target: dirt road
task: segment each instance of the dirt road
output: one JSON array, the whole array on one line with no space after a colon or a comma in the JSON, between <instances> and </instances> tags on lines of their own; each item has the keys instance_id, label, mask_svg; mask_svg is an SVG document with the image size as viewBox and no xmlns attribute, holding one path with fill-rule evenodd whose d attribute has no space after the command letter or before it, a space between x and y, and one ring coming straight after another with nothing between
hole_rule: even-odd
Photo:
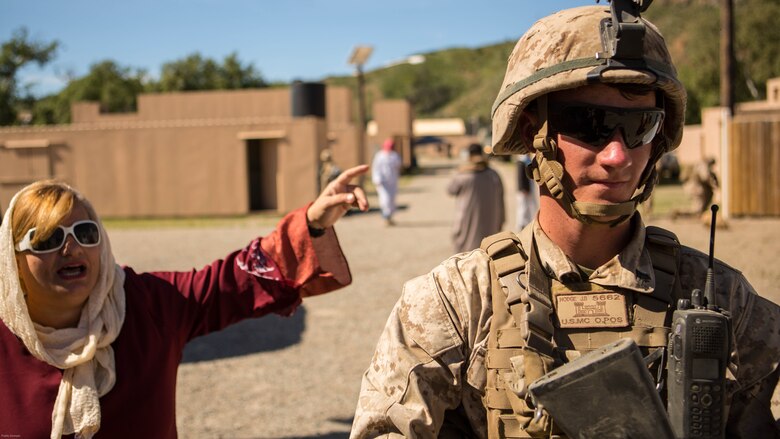
<instances>
[{"instance_id":1,"label":"dirt road","mask_svg":"<svg viewBox=\"0 0 780 439\"><path fill-rule=\"evenodd\" d=\"M398 201L402 208L397 217L398 227L386 228L377 211L344 218L337 226L340 241L349 260L354 280L353 285L334 293L306 300L303 307L292 318L269 317L239 324L220 333L197 339L188 346L179 374L177 401L179 435L183 438L345 438L348 434L362 375L370 360L376 341L405 280L425 273L450 254L449 232L454 202L443 192L451 171L452 164L441 163L425 167L423 175L414 177L400 192ZM113 248L119 262L141 270L200 267L270 230L248 220L242 224L223 227L167 228L163 230L119 229L110 231ZM780 220L750 220L732 220L730 229L718 233L715 255L728 263L743 270L758 291L780 303L780 269L777 262L780 251ZM654 221L677 233L685 243L707 251L708 229L693 221ZM507 189L508 225L514 224L513 167L499 166Z\"/></svg>"}]
</instances>

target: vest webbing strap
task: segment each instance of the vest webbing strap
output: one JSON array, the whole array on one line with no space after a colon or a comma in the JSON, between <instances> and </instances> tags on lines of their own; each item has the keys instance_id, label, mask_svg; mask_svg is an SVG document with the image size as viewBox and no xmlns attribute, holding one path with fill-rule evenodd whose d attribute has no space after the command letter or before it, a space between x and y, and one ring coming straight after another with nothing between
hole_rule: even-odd
<instances>
[{"instance_id":1,"label":"vest webbing strap","mask_svg":"<svg viewBox=\"0 0 780 439\"><path fill-rule=\"evenodd\" d=\"M522 355L523 353L523 349L498 349L496 350L487 350L485 361L486 367L492 369L511 369L511 357Z\"/></svg>"},{"instance_id":2,"label":"vest webbing strap","mask_svg":"<svg viewBox=\"0 0 780 439\"><path fill-rule=\"evenodd\" d=\"M672 308L676 307L676 300L683 297L677 278L677 273L679 268L680 252L680 244L676 235L670 231L654 226L647 226L645 230L646 236L645 243L650 254L656 280L655 290L652 296L671 304ZM668 313L667 326L669 326L671 321L671 313Z\"/></svg>"},{"instance_id":3,"label":"vest webbing strap","mask_svg":"<svg viewBox=\"0 0 780 439\"><path fill-rule=\"evenodd\" d=\"M519 240L514 232L504 231L485 238L481 244L481 248L484 249L493 261L504 256L507 256L518 253L523 254L518 246ZM524 265L524 263L517 267L517 270L521 269ZM507 273L501 273L502 275Z\"/></svg>"},{"instance_id":4,"label":"vest webbing strap","mask_svg":"<svg viewBox=\"0 0 780 439\"><path fill-rule=\"evenodd\" d=\"M491 388L487 387L489 388L485 388L485 400L487 403L487 408L508 410L512 409L511 405L508 399L506 390L503 388Z\"/></svg>"},{"instance_id":5,"label":"vest webbing strap","mask_svg":"<svg viewBox=\"0 0 780 439\"><path fill-rule=\"evenodd\" d=\"M506 293L506 304L526 345L545 355L553 357L554 351L552 336L554 329L551 319L553 308L548 289L536 287L541 282L550 282L541 268L533 268L528 270L528 279L524 281L521 276L526 260L525 256L520 249L518 237L514 233L506 232L489 238L492 242L483 241L482 246L493 261L494 267L500 284ZM540 267L540 263L536 261L531 267ZM533 250L532 257L538 253Z\"/></svg>"},{"instance_id":6,"label":"vest webbing strap","mask_svg":"<svg viewBox=\"0 0 780 439\"><path fill-rule=\"evenodd\" d=\"M517 267L523 267L525 263L525 258L518 251L517 253L505 256L495 260L495 265L497 273L500 277L519 271Z\"/></svg>"},{"instance_id":7,"label":"vest webbing strap","mask_svg":"<svg viewBox=\"0 0 780 439\"><path fill-rule=\"evenodd\" d=\"M530 435L529 435L517 419L510 415L500 415L499 418L500 429L502 432L502 437L507 438L520 438L527 439L535 437Z\"/></svg>"},{"instance_id":8,"label":"vest webbing strap","mask_svg":"<svg viewBox=\"0 0 780 439\"><path fill-rule=\"evenodd\" d=\"M519 328L507 328L498 330L497 339L497 344L499 348L517 348L525 346L525 342L522 336Z\"/></svg>"}]
</instances>

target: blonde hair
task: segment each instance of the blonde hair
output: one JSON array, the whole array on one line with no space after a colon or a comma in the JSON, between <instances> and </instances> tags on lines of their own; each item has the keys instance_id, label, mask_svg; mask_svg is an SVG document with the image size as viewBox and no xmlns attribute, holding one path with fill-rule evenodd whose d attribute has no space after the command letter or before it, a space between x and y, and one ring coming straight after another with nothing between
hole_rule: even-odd
<instances>
[{"instance_id":1,"label":"blonde hair","mask_svg":"<svg viewBox=\"0 0 780 439\"><path fill-rule=\"evenodd\" d=\"M66 183L55 180L42 180L29 185L19 193L12 215L11 221L14 245L17 245L31 228L37 228L31 243L35 244L49 237L57 227L71 212L78 205L84 206L90 219L97 221L97 217L90 203L77 191Z\"/></svg>"}]
</instances>

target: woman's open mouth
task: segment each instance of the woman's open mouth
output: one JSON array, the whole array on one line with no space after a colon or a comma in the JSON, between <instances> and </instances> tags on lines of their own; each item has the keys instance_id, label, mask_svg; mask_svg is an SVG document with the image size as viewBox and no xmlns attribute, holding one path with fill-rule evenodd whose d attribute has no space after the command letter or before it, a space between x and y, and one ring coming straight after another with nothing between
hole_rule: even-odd
<instances>
[{"instance_id":1,"label":"woman's open mouth","mask_svg":"<svg viewBox=\"0 0 780 439\"><path fill-rule=\"evenodd\" d=\"M86 276L87 269L86 265L78 264L76 265L68 265L57 270L57 274L62 278L66 280L71 280L80 279Z\"/></svg>"}]
</instances>

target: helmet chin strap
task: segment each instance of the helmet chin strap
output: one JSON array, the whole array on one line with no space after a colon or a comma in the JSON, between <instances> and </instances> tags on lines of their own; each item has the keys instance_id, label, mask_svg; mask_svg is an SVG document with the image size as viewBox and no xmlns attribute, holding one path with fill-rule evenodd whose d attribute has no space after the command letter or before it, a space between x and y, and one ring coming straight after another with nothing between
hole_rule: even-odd
<instances>
[{"instance_id":1,"label":"helmet chin strap","mask_svg":"<svg viewBox=\"0 0 780 439\"><path fill-rule=\"evenodd\" d=\"M577 201L571 192L564 187L563 180L564 170L563 166L557 159L557 145L554 139L548 135L547 104L547 95L537 98L539 117L542 125L534 138L535 159L529 167L529 174L540 186L544 185L564 209L570 217L589 225L603 225L613 227L622 223L632 217L639 204L649 198L654 186L657 175L654 164L663 152L663 148L653 148L653 153L644 172L639 185L632 198L627 201L619 203L594 203ZM601 219L605 217L618 217L610 220Z\"/></svg>"}]
</instances>

